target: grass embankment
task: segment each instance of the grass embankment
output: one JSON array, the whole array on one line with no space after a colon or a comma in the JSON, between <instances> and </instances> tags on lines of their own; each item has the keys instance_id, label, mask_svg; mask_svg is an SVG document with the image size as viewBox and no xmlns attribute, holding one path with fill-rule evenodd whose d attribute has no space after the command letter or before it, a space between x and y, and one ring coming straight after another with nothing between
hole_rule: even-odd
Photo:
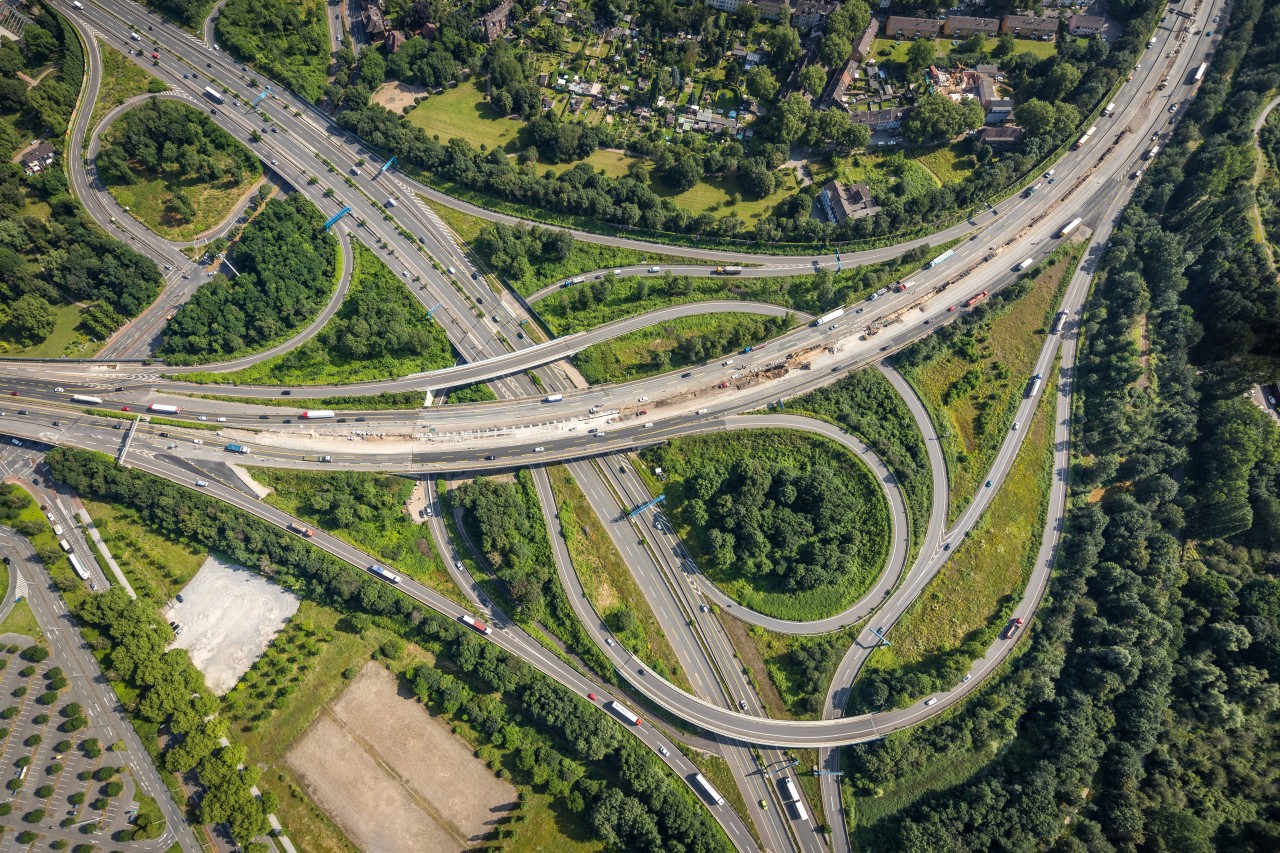
<instances>
[{"instance_id":1,"label":"grass embankment","mask_svg":"<svg viewBox=\"0 0 1280 853\"><path fill-rule=\"evenodd\" d=\"M287 408L320 407L352 411L369 411L422 408L426 397L424 390L376 395L344 395L309 398L300 393L286 398L248 398L231 395L199 394L189 395L195 398L241 403L250 402L254 405L281 407ZM498 399L486 383L434 390L432 394L448 393L447 403L464 403L492 401ZM181 380L186 375L176 375L172 377Z\"/></svg>"},{"instance_id":2,"label":"grass embankment","mask_svg":"<svg viewBox=\"0 0 1280 853\"><path fill-rule=\"evenodd\" d=\"M883 491L866 465L845 447L820 436L779 429L686 437L642 451L641 457L649 468L662 467L668 479L663 488L670 517L706 576L743 606L781 619L811 620L837 614L869 589L888 555L890 535L889 508Z\"/></svg>"},{"instance_id":3,"label":"grass embankment","mask_svg":"<svg viewBox=\"0 0 1280 853\"><path fill-rule=\"evenodd\" d=\"M197 572L207 556L205 551L158 532L142 522L133 510L97 501L85 500L85 506L107 547L139 596L153 598L158 604L167 601L177 594Z\"/></svg>"},{"instance_id":4,"label":"grass embankment","mask_svg":"<svg viewBox=\"0 0 1280 853\"><path fill-rule=\"evenodd\" d=\"M115 49L99 41L97 45L103 59L103 70L101 82L88 126L91 134L106 114L131 98L144 94L168 91L169 87L121 54Z\"/></svg>"},{"instance_id":5,"label":"grass embankment","mask_svg":"<svg viewBox=\"0 0 1280 853\"><path fill-rule=\"evenodd\" d=\"M672 305L718 299L764 302L816 314L833 307L849 304L902 276L911 274L943 247L921 247L885 263L853 268L836 274L826 270L810 275L765 278L701 277L662 275L602 279L562 290L539 301L533 306L553 334L562 335L593 328L605 323Z\"/></svg>"},{"instance_id":6,"label":"grass embankment","mask_svg":"<svg viewBox=\"0 0 1280 853\"><path fill-rule=\"evenodd\" d=\"M902 354L900 370L919 394L937 428L946 457L951 490L949 518L953 521L972 498L1011 425L1018 404L1025 394L1037 358L1051 326L1061 294L1083 251L1083 243L1076 243L1056 252L1016 285L997 295L985 308L980 307Z\"/></svg>"},{"instance_id":7,"label":"grass embankment","mask_svg":"<svg viewBox=\"0 0 1280 853\"><path fill-rule=\"evenodd\" d=\"M307 472L255 467L248 469L255 480L274 490L265 500L290 514L311 522L458 603L465 604L466 599L453 583L436 551L426 526L410 518L404 507L414 486L411 480L396 476L359 472Z\"/></svg>"},{"instance_id":8,"label":"grass embankment","mask_svg":"<svg viewBox=\"0 0 1280 853\"><path fill-rule=\"evenodd\" d=\"M33 358L90 358L104 345L104 341L93 339L84 329L81 322L85 312L85 306L73 303L53 305L54 327L47 337L35 344L21 344L0 339L0 355Z\"/></svg>"},{"instance_id":9,"label":"grass embankment","mask_svg":"<svg viewBox=\"0 0 1280 853\"><path fill-rule=\"evenodd\" d=\"M14 605L10 613L0 624L0 634L12 633L25 635L39 641L43 640L43 634L36 621L34 615L26 601L17 601Z\"/></svg>"},{"instance_id":10,"label":"grass embankment","mask_svg":"<svg viewBox=\"0 0 1280 853\"><path fill-rule=\"evenodd\" d=\"M971 663L993 642L1010 617L1031 572L1041 542L1052 479L1053 419L1057 395L1044 393L1014 463L998 494L968 536L894 627L891 646L880 648L869 658L856 683L853 698L869 711L889 703L902 706L928 693L957 683Z\"/></svg>"},{"instance_id":11,"label":"grass embankment","mask_svg":"<svg viewBox=\"0 0 1280 853\"><path fill-rule=\"evenodd\" d=\"M256 157L236 139L221 129L195 108L182 102L163 100L164 111L185 112L210 146L200 153L213 164L208 173L173 162L162 162L155 171L134 160L129 163L134 177L129 183L107 180L108 190L117 201L149 229L163 238L178 241L191 240L223 221L246 196L262 175L262 168ZM103 134L104 149L122 139L120 129L136 110L132 109L118 117ZM149 101L136 107L140 111L153 108Z\"/></svg>"},{"instance_id":12,"label":"grass embankment","mask_svg":"<svg viewBox=\"0 0 1280 853\"><path fill-rule=\"evenodd\" d=\"M647 263L666 264L699 264L699 260L575 240L567 258L557 261L549 261L533 264L525 275L518 279L503 276L514 290L526 297L546 286L580 274L596 270L630 266ZM469 247L483 257L485 252L476 244L480 234L487 222L483 219L425 198L423 199Z\"/></svg>"},{"instance_id":13,"label":"grass embankment","mask_svg":"<svg viewBox=\"0 0 1280 853\"><path fill-rule=\"evenodd\" d=\"M558 465L548 469L565 540L575 569L594 609L614 630L614 636L628 649L647 663L654 671L690 692L691 686L682 672L677 658L650 606L601 522L566 466Z\"/></svg>"},{"instance_id":14,"label":"grass embankment","mask_svg":"<svg viewBox=\"0 0 1280 853\"><path fill-rule=\"evenodd\" d=\"M587 381L592 384L634 380L723 356L740 350L746 345L758 345L794 327L799 322L795 318L781 317L775 318L743 313L720 313L683 317L631 332L611 340L592 345L574 355L571 360Z\"/></svg>"},{"instance_id":15,"label":"grass embankment","mask_svg":"<svg viewBox=\"0 0 1280 853\"><path fill-rule=\"evenodd\" d=\"M393 378L453 366L457 357L441 325L428 316L427 311L406 286L371 250L354 240L352 283L341 308L314 337L292 350L237 371L223 373L205 372L186 374L181 378L194 382L237 385L251 384L296 386L371 381Z\"/></svg>"}]
</instances>

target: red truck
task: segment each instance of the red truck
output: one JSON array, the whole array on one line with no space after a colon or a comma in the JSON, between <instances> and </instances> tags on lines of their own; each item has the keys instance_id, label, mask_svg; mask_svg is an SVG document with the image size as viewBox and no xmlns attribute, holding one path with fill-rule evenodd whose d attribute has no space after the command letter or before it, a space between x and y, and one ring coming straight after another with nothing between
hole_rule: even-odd
<instances>
[{"instance_id":1,"label":"red truck","mask_svg":"<svg viewBox=\"0 0 1280 853\"><path fill-rule=\"evenodd\" d=\"M982 292L974 296L964 303L964 307L969 308L981 301L985 299L988 295L988 291L982 291Z\"/></svg>"}]
</instances>

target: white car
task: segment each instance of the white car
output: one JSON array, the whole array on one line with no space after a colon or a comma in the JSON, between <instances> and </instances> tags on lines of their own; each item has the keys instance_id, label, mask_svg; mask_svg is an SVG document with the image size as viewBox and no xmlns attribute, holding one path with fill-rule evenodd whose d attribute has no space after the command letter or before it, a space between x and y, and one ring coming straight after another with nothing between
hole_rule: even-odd
<instances>
[{"instance_id":1,"label":"white car","mask_svg":"<svg viewBox=\"0 0 1280 853\"><path fill-rule=\"evenodd\" d=\"M64 392L64 388L62 387L55 387L55 392L58 393L62 393Z\"/></svg>"},{"instance_id":2,"label":"white car","mask_svg":"<svg viewBox=\"0 0 1280 853\"><path fill-rule=\"evenodd\" d=\"M658 266L652 266L648 268L648 273L657 273L661 271L661 268Z\"/></svg>"},{"instance_id":3,"label":"white car","mask_svg":"<svg viewBox=\"0 0 1280 853\"><path fill-rule=\"evenodd\" d=\"M197 445L201 445L204 443L203 440L199 439L193 439L193 443Z\"/></svg>"},{"instance_id":4,"label":"white car","mask_svg":"<svg viewBox=\"0 0 1280 853\"><path fill-rule=\"evenodd\" d=\"M932 697L928 699L924 703L926 707L932 706L938 702L938 697Z\"/></svg>"},{"instance_id":5,"label":"white car","mask_svg":"<svg viewBox=\"0 0 1280 853\"><path fill-rule=\"evenodd\" d=\"M545 447L540 446L536 446L538 447L533 448L533 452L538 453L543 452L545 451Z\"/></svg>"},{"instance_id":6,"label":"white car","mask_svg":"<svg viewBox=\"0 0 1280 853\"><path fill-rule=\"evenodd\" d=\"M605 640L606 644L611 647L615 645L615 644L614 640L610 637L606 637Z\"/></svg>"},{"instance_id":7,"label":"white car","mask_svg":"<svg viewBox=\"0 0 1280 853\"><path fill-rule=\"evenodd\" d=\"M642 396L638 398L638 402L648 402L649 398L646 396Z\"/></svg>"},{"instance_id":8,"label":"white car","mask_svg":"<svg viewBox=\"0 0 1280 853\"><path fill-rule=\"evenodd\" d=\"M225 417L217 417L215 422L223 423L227 422L227 418Z\"/></svg>"},{"instance_id":9,"label":"white car","mask_svg":"<svg viewBox=\"0 0 1280 853\"><path fill-rule=\"evenodd\" d=\"M665 757L669 757L670 753L668 749L661 745L658 750L661 755Z\"/></svg>"},{"instance_id":10,"label":"white car","mask_svg":"<svg viewBox=\"0 0 1280 853\"><path fill-rule=\"evenodd\" d=\"M972 674L967 674L962 678L962 683L966 683L970 681L973 677Z\"/></svg>"}]
</instances>

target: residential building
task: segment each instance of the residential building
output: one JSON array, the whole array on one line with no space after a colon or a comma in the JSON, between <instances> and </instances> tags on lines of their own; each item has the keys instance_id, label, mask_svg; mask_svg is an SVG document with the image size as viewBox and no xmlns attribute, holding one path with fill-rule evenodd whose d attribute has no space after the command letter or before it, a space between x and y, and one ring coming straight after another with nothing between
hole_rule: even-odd
<instances>
[{"instance_id":1,"label":"residential building","mask_svg":"<svg viewBox=\"0 0 1280 853\"><path fill-rule=\"evenodd\" d=\"M998 35L1000 23L999 19L993 18L958 16L949 16L943 23L942 31L946 36L957 39L968 38L979 33L990 36Z\"/></svg>"},{"instance_id":2,"label":"residential building","mask_svg":"<svg viewBox=\"0 0 1280 853\"><path fill-rule=\"evenodd\" d=\"M486 43L492 43L502 36L510 25L515 0L503 0L497 7L481 16L477 24L481 34Z\"/></svg>"},{"instance_id":3,"label":"residential building","mask_svg":"<svg viewBox=\"0 0 1280 853\"><path fill-rule=\"evenodd\" d=\"M735 13L741 8L742 0L704 0L704 6L728 13Z\"/></svg>"},{"instance_id":4,"label":"residential building","mask_svg":"<svg viewBox=\"0 0 1280 853\"><path fill-rule=\"evenodd\" d=\"M870 20L867 28L855 44L850 58L858 63L864 62L871 57L874 41L879 31L879 21L873 17Z\"/></svg>"},{"instance_id":5,"label":"residential building","mask_svg":"<svg viewBox=\"0 0 1280 853\"><path fill-rule=\"evenodd\" d=\"M872 133L894 130L900 127L905 116L908 112L907 108L894 107L875 110L853 110L850 115L854 122L868 126Z\"/></svg>"},{"instance_id":6,"label":"residential building","mask_svg":"<svg viewBox=\"0 0 1280 853\"><path fill-rule=\"evenodd\" d=\"M56 153L54 147L50 144L45 142L39 144L21 157L21 162L26 173L32 175L38 173L51 166L54 162Z\"/></svg>"},{"instance_id":7,"label":"residential building","mask_svg":"<svg viewBox=\"0 0 1280 853\"><path fill-rule=\"evenodd\" d=\"M404 45L406 38L402 32L397 30L392 30L388 35L386 39L386 45L390 53L395 53Z\"/></svg>"},{"instance_id":8,"label":"residential building","mask_svg":"<svg viewBox=\"0 0 1280 853\"><path fill-rule=\"evenodd\" d=\"M1000 29L1001 33L1007 33L1018 37L1045 40L1053 40L1056 36L1060 19L1056 17L1040 17L1028 15L1007 15L1003 20Z\"/></svg>"},{"instance_id":9,"label":"residential building","mask_svg":"<svg viewBox=\"0 0 1280 853\"><path fill-rule=\"evenodd\" d=\"M1071 35L1080 36L1089 36L1100 35L1106 30L1108 25L1106 19L1102 16L1075 14L1068 19L1068 30Z\"/></svg>"},{"instance_id":10,"label":"residential building","mask_svg":"<svg viewBox=\"0 0 1280 853\"><path fill-rule=\"evenodd\" d=\"M761 0L757 4L758 9L761 19L778 21L781 17L782 9L791 7L788 0Z\"/></svg>"},{"instance_id":11,"label":"residential building","mask_svg":"<svg viewBox=\"0 0 1280 853\"><path fill-rule=\"evenodd\" d=\"M1011 99L999 97L994 80L984 75L977 75L977 97L986 113L985 123L989 125L1000 124L1009 118L1013 111L1014 103Z\"/></svg>"},{"instance_id":12,"label":"residential building","mask_svg":"<svg viewBox=\"0 0 1280 853\"><path fill-rule=\"evenodd\" d=\"M849 88L858 77L859 71L859 62L851 57L841 70L834 75L828 83L816 106L821 108L836 107L848 109L847 98Z\"/></svg>"},{"instance_id":13,"label":"residential building","mask_svg":"<svg viewBox=\"0 0 1280 853\"><path fill-rule=\"evenodd\" d=\"M791 25L797 29L803 31L823 25L829 15L839 8L839 3L832 0L797 0L793 8L790 20Z\"/></svg>"},{"instance_id":14,"label":"residential building","mask_svg":"<svg viewBox=\"0 0 1280 853\"><path fill-rule=\"evenodd\" d=\"M992 127L985 127L979 130L977 136L978 141L991 146L1011 145L1020 142L1025 134L1024 128L1009 125Z\"/></svg>"},{"instance_id":15,"label":"residential building","mask_svg":"<svg viewBox=\"0 0 1280 853\"><path fill-rule=\"evenodd\" d=\"M846 184L836 181L831 181L824 186L818 196L819 203L828 219L837 224L847 219L857 219L872 215L881 209L873 200L869 187L865 184Z\"/></svg>"},{"instance_id":16,"label":"residential building","mask_svg":"<svg viewBox=\"0 0 1280 853\"><path fill-rule=\"evenodd\" d=\"M381 6L369 0L361 0L360 16L364 31L366 36L371 43L379 43L385 40L388 31Z\"/></svg>"},{"instance_id":17,"label":"residential building","mask_svg":"<svg viewBox=\"0 0 1280 853\"><path fill-rule=\"evenodd\" d=\"M920 38L938 38L941 32L943 22L934 18L929 18L898 16L890 15L884 30L886 37L907 38L911 39Z\"/></svg>"},{"instance_id":18,"label":"residential building","mask_svg":"<svg viewBox=\"0 0 1280 853\"><path fill-rule=\"evenodd\" d=\"M437 36L438 32L438 25L432 22L428 22L423 24L419 34L425 40L429 40Z\"/></svg>"}]
</instances>

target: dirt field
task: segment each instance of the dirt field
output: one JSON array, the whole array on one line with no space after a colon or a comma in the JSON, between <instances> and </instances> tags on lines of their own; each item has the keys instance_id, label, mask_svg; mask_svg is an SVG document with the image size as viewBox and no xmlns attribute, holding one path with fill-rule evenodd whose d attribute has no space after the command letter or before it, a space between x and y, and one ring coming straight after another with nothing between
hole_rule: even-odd
<instances>
[{"instance_id":1,"label":"dirt field","mask_svg":"<svg viewBox=\"0 0 1280 853\"><path fill-rule=\"evenodd\" d=\"M516 805L516 791L473 757L471 748L411 698L399 695L395 677L382 666L371 662L287 755L286 759L306 785L313 799L337 822L360 849L372 853L407 851L457 851L472 848L497 827L499 820Z\"/></svg>"},{"instance_id":2,"label":"dirt field","mask_svg":"<svg viewBox=\"0 0 1280 853\"><path fill-rule=\"evenodd\" d=\"M230 690L263 652L272 638L298 609L299 601L294 595L245 568L224 563L210 556L182 592L181 599L166 614L168 619L178 623L182 629L173 645L187 650L195 666L204 673L209 688L220 695Z\"/></svg>"},{"instance_id":3,"label":"dirt field","mask_svg":"<svg viewBox=\"0 0 1280 853\"><path fill-rule=\"evenodd\" d=\"M394 83L386 83L378 87L370 99L374 102L399 115L404 107L413 105L416 98L428 94L429 90L425 87L396 82Z\"/></svg>"}]
</instances>

